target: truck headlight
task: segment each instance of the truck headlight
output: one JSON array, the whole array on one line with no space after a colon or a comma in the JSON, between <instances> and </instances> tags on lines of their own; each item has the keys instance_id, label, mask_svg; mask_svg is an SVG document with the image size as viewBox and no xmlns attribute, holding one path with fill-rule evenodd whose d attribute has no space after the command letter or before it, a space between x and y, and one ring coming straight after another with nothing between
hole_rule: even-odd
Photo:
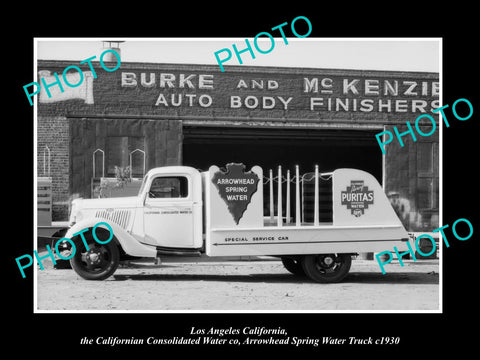
<instances>
[{"instance_id":1,"label":"truck headlight","mask_svg":"<svg viewBox=\"0 0 480 360\"><path fill-rule=\"evenodd\" d=\"M70 215L69 220L69 227L72 227L76 222L76 217L75 213L72 212Z\"/></svg>"},{"instance_id":2,"label":"truck headlight","mask_svg":"<svg viewBox=\"0 0 480 360\"><path fill-rule=\"evenodd\" d=\"M79 218L80 212L78 204L78 200L74 200L71 202L71 206L69 220L69 225L70 227L80 220Z\"/></svg>"}]
</instances>

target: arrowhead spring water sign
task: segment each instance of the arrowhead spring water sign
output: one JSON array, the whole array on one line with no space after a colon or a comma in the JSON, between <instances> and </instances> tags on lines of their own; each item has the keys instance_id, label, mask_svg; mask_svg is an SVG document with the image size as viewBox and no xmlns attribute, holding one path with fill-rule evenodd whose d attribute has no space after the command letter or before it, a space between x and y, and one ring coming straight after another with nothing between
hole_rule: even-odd
<instances>
[{"instance_id":1,"label":"arrowhead spring water sign","mask_svg":"<svg viewBox=\"0 0 480 360\"><path fill-rule=\"evenodd\" d=\"M235 163L231 163L226 165L226 173L220 170L214 174L212 181L218 191L220 196L227 205L227 207L237 226L239 222L251 201L252 196L257 190L260 179L255 172L245 172L245 165Z\"/></svg>"}]
</instances>

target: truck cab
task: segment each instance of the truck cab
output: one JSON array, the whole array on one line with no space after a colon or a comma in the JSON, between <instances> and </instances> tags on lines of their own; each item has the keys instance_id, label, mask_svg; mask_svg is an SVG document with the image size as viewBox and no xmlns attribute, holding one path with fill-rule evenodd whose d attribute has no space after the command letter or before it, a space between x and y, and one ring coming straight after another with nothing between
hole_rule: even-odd
<instances>
[{"instance_id":1,"label":"truck cab","mask_svg":"<svg viewBox=\"0 0 480 360\"><path fill-rule=\"evenodd\" d=\"M87 227L92 226L100 220L104 220L111 225L115 233L115 237L123 248L130 247L133 256L147 256L141 248L152 249L162 248L195 249L202 249L202 178L200 172L194 168L183 166L171 166L151 169L145 176L137 196L129 197L93 199L73 199L70 217L70 229L67 236L81 227ZM136 250L131 244L136 243L142 246ZM150 256L152 251L146 251Z\"/></svg>"},{"instance_id":2,"label":"truck cab","mask_svg":"<svg viewBox=\"0 0 480 360\"><path fill-rule=\"evenodd\" d=\"M194 168L182 166L173 166L153 169L146 174L139 192L139 196L142 200L143 206L136 211L135 232L143 243L161 248L198 249L202 248L202 180L200 172Z\"/></svg>"}]
</instances>

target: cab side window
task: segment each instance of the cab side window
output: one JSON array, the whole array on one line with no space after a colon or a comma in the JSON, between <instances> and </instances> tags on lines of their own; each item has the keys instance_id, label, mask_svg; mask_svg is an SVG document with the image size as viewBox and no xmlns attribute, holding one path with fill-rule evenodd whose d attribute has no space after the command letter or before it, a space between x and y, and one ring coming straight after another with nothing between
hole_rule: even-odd
<instances>
[{"instance_id":1,"label":"cab side window","mask_svg":"<svg viewBox=\"0 0 480 360\"><path fill-rule=\"evenodd\" d=\"M158 177L153 180L148 194L148 198L184 198L188 197L188 178L180 176L174 177Z\"/></svg>"}]
</instances>

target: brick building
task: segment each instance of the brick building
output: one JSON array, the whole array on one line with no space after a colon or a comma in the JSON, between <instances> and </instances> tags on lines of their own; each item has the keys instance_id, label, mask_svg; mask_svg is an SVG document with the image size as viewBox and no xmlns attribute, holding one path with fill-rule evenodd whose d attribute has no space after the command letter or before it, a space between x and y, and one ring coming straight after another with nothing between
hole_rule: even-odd
<instances>
[{"instance_id":1,"label":"brick building","mask_svg":"<svg viewBox=\"0 0 480 360\"><path fill-rule=\"evenodd\" d=\"M404 136L405 147L393 142L388 145L383 157L374 134L402 125L407 121L414 122L417 116L439 106L439 85L437 73L236 66L227 67L224 73L217 66L140 63L122 63L118 70L108 73L97 63L93 62L97 78L92 77L89 67L78 62L38 60L38 73L50 83L55 72L60 75L67 66L74 65L81 67L85 75L81 85L61 92L52 87L50 99L43 91L38 95L37 125L38 176L44 175L43 161L46 147L50 150L50 174L53 186L53 220L67 220L70 196L90 197L95 196L93 186L100 177L115 177L115 166L124 167L131 164L133 178L141 178L148 169L158 166L183 164L206 170L211 163L222 166L230 162L243 162L249 168L255 164L267 169L282 165L285 169L299 163L302 172L311 171L316 163L322 172L341 167L353 167L369 171L380 181L409 231L430 231L438 226L439 143L438 130L430 137L418 137L414 143L409 135ZM79 76L73 71L69 76Z\"/></svg>"}]
</instances>

